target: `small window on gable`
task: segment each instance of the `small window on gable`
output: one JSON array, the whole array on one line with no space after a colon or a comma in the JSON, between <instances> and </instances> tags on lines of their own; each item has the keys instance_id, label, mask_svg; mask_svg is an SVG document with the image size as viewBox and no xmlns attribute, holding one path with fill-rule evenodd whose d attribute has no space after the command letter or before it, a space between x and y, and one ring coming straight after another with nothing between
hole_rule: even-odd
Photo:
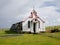
<instances>
[{"instance_id":1,"label":"small window on gable","mask_svg":"<svg viewBox=\"0 0 60 45\"><path fill-rule=\"evenodd\" d=\"M28 28L30 28L30 21L28 21Z\"/></svg>"},{"instance_id":2,"label":"small window on gable","mask_svg":"<svg viewBox=\"0 0 60 45\"><path fill-rule=\"evenodd\" d=\"M34 20L37 21L37 19Z\"/></svg>"}]
</instances>

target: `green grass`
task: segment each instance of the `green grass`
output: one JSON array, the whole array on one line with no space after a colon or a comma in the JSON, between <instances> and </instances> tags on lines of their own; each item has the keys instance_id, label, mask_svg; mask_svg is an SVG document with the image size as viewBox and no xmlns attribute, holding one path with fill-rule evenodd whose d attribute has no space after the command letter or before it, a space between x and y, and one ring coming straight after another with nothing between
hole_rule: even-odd
<instances>
[{"instance_id":1,"label":"green grass","mask_svg":"<svg viewBox=\"0 0 60 45\"><path fill-rule=\"evenodd\" d=\"M4 37L0 37L0 45L60 45L60 40L55 38L50 38L50 37L39 34L23 34L19 36L14 36ZM0 30L0 36L7 34L5 32L5 30ZM60 36L60 33L56 33L52 35L56 36ZM44 33L42 34L47 34L51 35L53 34L51 33Z\"/></svg>"},{"instance_id":2,"label":"green grass","mask_svg":"<svg viewBox=\"0 0 60 45\"><path fill-rule=\"evenodd\" d=\"M60 36L60 32L56 32L54 33L45 33L43 34L55 36Z\"/></svg>"},{"instance_id":3,"label":"green grass","mask_svg":"<svg viewBox=\"0 0 60 45\"><path fill-rule=\"evenodd\" d=\"M52 38L40 35L36 34L35 35L31 34L24 34L20 36L11 37L7 37L3 38L5 37L1 38L0 39L0 45L60 45L60 40L59 40Z\"/></svg>"},{"instance_id":4,"label":"green grass","mask_svg":"<svg viewBox=\"0 0 60 45\"><path fill-rule=\"evenodd\" d=\"M43 34L43 33L40 35L45 35L44 36L56 39L60 40L60 32L57 32L53 33L45 33Z\"/></svg>"},{"instance_id":5,"label":"green grass","mask_svg":"<svg viewBox=\"0 0 60 45\"><path fill-rule=\"evenodd\" d=\"M8 29L0 29L0 36L7 34L4 32Z\"/></svg>"},{"instance_id":6,"label":"green grass","mask_svg":"<svg viewBox=\"0 0 60 45\"><path fill-rule=\"evenodd\" d=\"M60 25L58 26L48 26L47 25L46 30L51 30L56 29L60 30Z\"/></svg>"}]
</instances>

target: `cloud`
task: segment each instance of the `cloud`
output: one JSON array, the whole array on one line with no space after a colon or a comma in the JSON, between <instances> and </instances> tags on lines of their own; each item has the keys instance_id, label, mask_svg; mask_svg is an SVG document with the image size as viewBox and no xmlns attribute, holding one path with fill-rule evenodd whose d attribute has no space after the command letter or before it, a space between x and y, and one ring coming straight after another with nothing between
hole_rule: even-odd
<instances>
[{"instance_id":1,"label":"cloud","mask_svg":"<svg viewBox=\"0 0 60 45\"><path fill-rule=\"evenodd\" d=\"M59 24L59 20L58 22L57 19L60 18L60 1L58 0L0 0L0 22L1 20L0 24L0 28L7 27L9 27L14 23L18 22L26 18L30 15L30 13L32 10L33 6L35 6L35 10L36 10L39 16L40 17L44 20L46 21L46 25L53 25L54 20L56 25Z\"/></svg>"},{"instance_id":2,"label":"cloud","mask_svg":"<svg viewBox=\"0 0 60 45\"><path fill-rule=\"evenodd\" d=\"M56 11L57 7L53 6L47 6L45 7L37 9L40 11L38 11L40 16L40 17L44 18L44 19L46 22L46 26L52 25L58 25L59 24L60 25L59 21L58 23L57 21L57 17L58 19L60 17L60 13ZM54 23L55 24L53 24L53 23Z\"/></svg>"},{"instance_id":3,"label":"cloud","mask_svg":"<svg viewBox=\"0 0 60 45\"><path fill-rule=\"evenodd\" d=\"M60 22L60 18L58 18L57 21Z\"/></svg>"},{"instance_id":4,"label":"cloud","mask_svg":"<svg viewBox=\"0 0 60 45\"><path fill-rule=\"evenodd\" d=\"M53 6L57 6L53 3L55 2L51 2L47 1L48 2L44 2L41 7Z\"/></svg>"}]
</instances>

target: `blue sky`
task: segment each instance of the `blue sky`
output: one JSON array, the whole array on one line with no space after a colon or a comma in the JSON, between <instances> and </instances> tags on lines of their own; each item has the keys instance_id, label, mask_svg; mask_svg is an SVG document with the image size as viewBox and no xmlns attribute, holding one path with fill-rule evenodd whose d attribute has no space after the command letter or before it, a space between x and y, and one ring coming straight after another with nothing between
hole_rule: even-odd
<instances>
[{"instance_id":1,"label":"blue sky","mask_svg":"<svg viewBox=\"0 0 60 45\"><path fill-rule=\"evenodd\" d=\"M6 28L11 27L12 24L20 21L23 20L29 16L31 11L32 11L34 5L36 11L37 11L39 17L40 17L46 22L45 25L47 26L56 25L60 25L60 0L0 0L0 28Z\"/></svg>"}]
</instances>

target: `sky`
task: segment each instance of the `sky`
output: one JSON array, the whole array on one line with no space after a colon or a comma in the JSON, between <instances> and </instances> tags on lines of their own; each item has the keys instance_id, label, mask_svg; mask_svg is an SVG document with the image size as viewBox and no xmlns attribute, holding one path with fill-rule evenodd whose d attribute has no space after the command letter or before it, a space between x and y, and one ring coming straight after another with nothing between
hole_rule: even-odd
<instances>
[{"instance_id":1,"label":"sky","mask_svg":"<svg viewBox=\"0 0 60 45\"><path fill-rule=\"evenodd\" d=\"M33 7L34 7L34 8L37 12L39 17L45 21L45 25L48 26L56 25L60 25L60 0L0 0L0 28L10 28L12 24L19 22L23 20L29 16L31 11L32 11Z\"/></svg>"}]
</instances>

